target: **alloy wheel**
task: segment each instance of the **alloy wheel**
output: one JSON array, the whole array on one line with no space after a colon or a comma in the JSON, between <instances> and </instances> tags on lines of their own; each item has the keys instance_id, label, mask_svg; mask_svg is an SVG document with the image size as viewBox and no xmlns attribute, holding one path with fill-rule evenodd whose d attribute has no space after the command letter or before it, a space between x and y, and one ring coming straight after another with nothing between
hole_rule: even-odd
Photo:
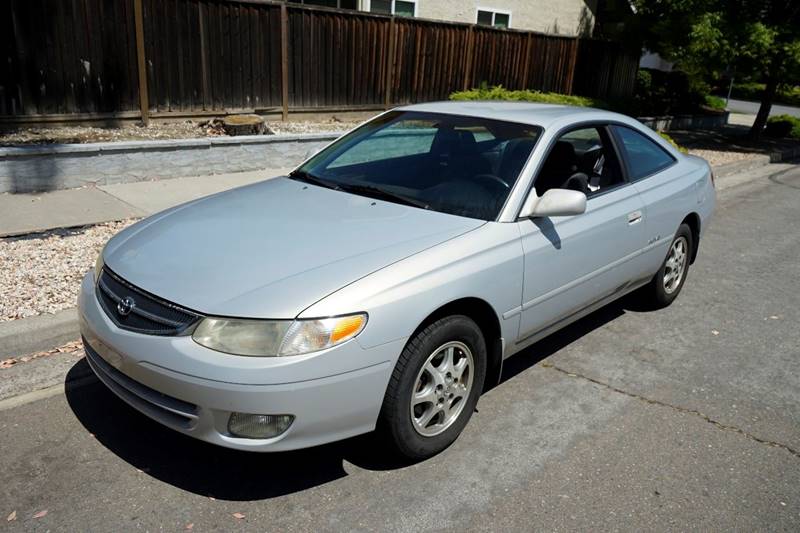
<instances>
[{"instance_id":1,"label":"alloy wheel","mask_svg":"<svg viewBox=\"0 0 800 533\"><path fill-rule=\"evenodd\" d=\"M410 413L414 429L422 436L431 437L440 434L453 424L461 413L472 389L474 370L474 361L472 352L463 342L451 341L436 349L425 361L416 378L410 404Z\"/></svg>"},{"instance_id":2,"label":"alloy wheel","mask_svg":"<svg viewBox=\"0 0 800 533\"><path fill-rule=\"evenodd\" d=\"M682 236L674 241L670 249L665 265L663 281L664 290L668 295L674 293L680 285L686 270L688 246L688 242L686 238Z\"/></svg>"}]
</instances>

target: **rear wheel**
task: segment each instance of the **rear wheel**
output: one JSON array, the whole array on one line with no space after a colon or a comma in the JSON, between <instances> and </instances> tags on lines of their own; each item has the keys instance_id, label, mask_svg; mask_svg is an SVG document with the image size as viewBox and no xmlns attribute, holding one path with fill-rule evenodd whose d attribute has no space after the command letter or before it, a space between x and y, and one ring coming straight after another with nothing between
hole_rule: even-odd
<instances>
[{"instance_id":1,"label":"rear wheel","mask_svg":"<svg viewBox=\"0 0 800 533\"><path fill-rule=\"evenodd\" d=\"M644 291L647 298L658 307L665 307L672 303L680 292L685 282L688 273L690 260L694 244L691 230L687 224L681 224L671 244L667 255L661 267Z\"/></svg>"},{"instance_id":2,"label":"rear wheel","mask_svg":"<svg viewBox=\"0 0 800 533\"><path fill-rule=\"evenodd\" d=\"M387 389L380 417L379 428L399 453L411 459L424 459L442 451L456 439L466 425L473 412L483 386L486 369L486 347L480 328L469 317L459 315L443 318L433 323L417 334L408 342L399 359Z\"/></svg>"}]
</instances>

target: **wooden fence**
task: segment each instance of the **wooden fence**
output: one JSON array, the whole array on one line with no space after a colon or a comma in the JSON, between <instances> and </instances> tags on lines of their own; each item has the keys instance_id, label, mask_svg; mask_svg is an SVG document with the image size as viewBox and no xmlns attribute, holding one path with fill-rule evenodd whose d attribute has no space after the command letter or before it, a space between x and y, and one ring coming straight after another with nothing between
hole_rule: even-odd
<instances>
[{"instance_id":1,"label":"wooden fence","mask_svg":"<svg viewBox=\"0 0 800 533\"><path fill-rule=\"evenodd\" d=\"M376 109L397 104L444 99L452 92L483 83L608 98L622 97L631 94L639 60L615 43L571 37L302 6L262 0L4 0L0 5L0 45L8 52L0 63L0 121L13 122L67 119L201 116L243 111L287 114L291 111Z\"/></svg>"}]
</instances>

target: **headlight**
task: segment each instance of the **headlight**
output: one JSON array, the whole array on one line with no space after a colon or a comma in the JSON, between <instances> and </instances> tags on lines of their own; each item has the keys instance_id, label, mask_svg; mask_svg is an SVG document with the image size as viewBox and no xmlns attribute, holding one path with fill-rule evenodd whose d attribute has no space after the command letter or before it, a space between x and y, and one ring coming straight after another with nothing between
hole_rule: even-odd
<instances>
[{"instance_id":1,"label":"headlight","mask_svg":"<svg viewBox=\"0 0 800 533\"><path fill-rule=\"evenodd\" d=\"M250 356L276 356L299 355L321 350L337 345L354 337L362 331L367 321L367 314L356 314L345 316L321 319L286 321L277 321L244 319L206 318L199 323L192 336L195 342L211 349L230 354Z\"/></svg>"},{"instance_id":2,"label":"headlight","mask_svg":"<svg viewBox=\"0 0 800 533\"><path fill-rule=\"evenodd\" d=\"M101 271L104 266L104 262L103 257L104 248L102 248L96 260L94 268L95 282L99 278Z\"/></svg>"}]
</instances>

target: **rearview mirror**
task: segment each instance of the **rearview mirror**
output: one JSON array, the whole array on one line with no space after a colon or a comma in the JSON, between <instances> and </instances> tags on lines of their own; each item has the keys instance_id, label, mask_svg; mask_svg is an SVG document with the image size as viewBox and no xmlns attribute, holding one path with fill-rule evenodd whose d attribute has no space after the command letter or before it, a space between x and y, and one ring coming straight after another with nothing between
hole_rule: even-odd
<instances>
[{"instance_id":1,"label":"rearview mirror","mask_svg":"<svg viewBox=\"0 0 800 533\"><path fill-rule=\"evenodd\" d=\"M568 216L581 214L585 212L587 199L586 195L582 192L574 190L553 188L547 191L540 197L537 196L535 190L532 191L521 212L520 216L531 218L538 217L561 216Z\"/></svg>"}]
</instances>

